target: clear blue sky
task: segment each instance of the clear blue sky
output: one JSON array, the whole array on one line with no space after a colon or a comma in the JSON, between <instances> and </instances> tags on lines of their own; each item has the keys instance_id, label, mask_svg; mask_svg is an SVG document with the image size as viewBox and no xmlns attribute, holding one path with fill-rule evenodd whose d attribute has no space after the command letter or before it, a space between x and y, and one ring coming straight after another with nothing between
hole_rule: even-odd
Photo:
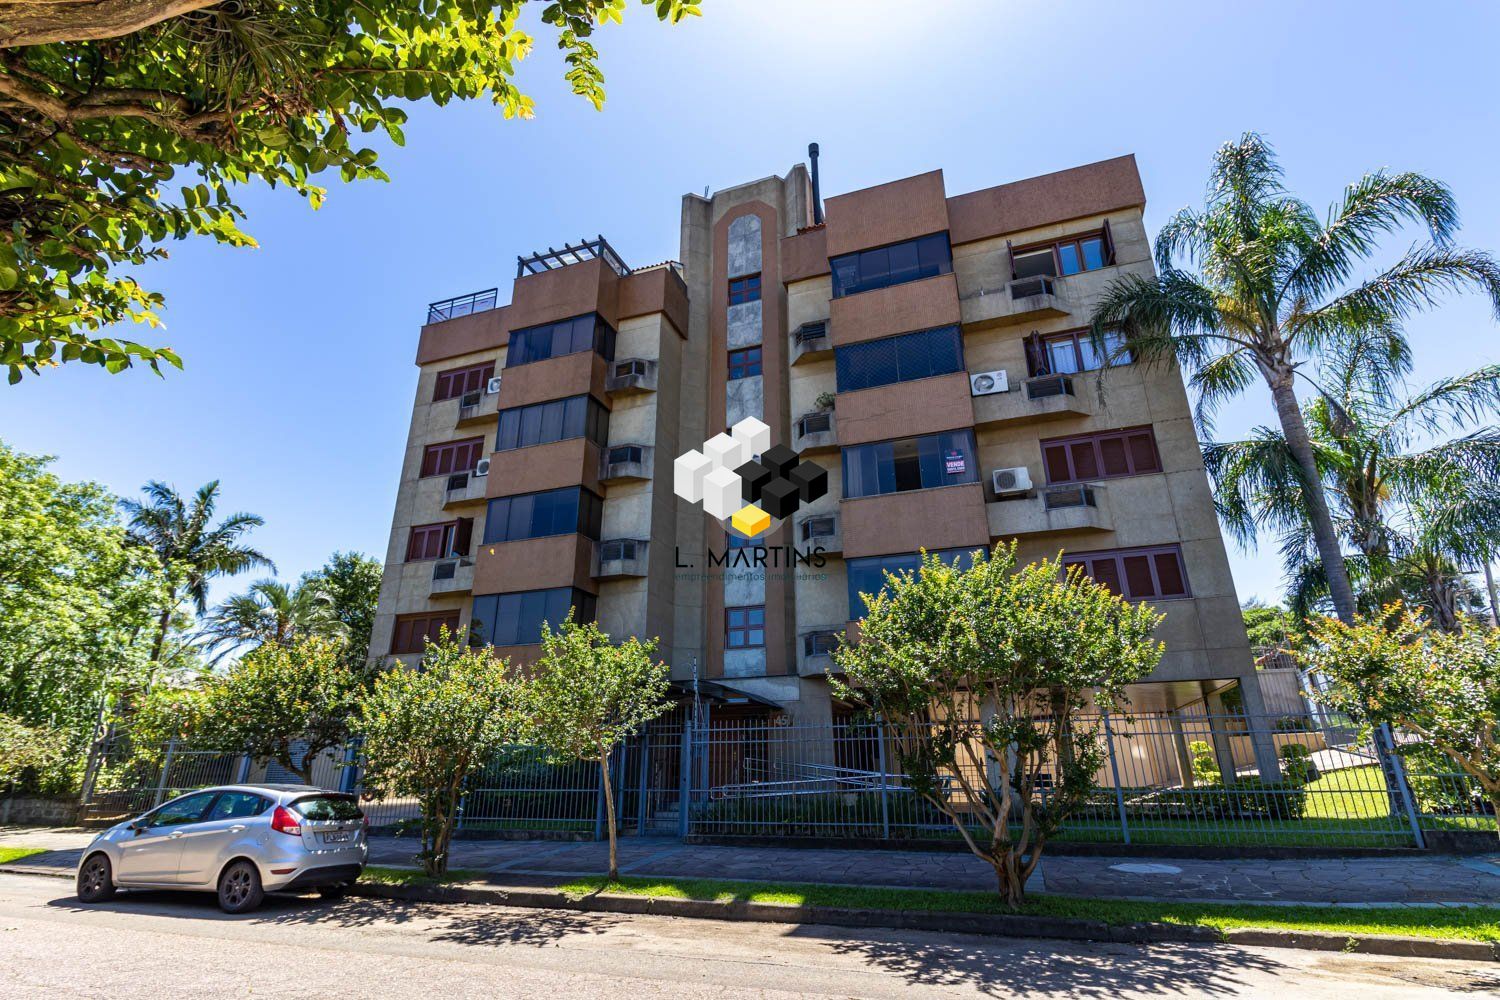
<instances>
[{"instance_id":1,"label":"clear blue sky","mask_svg":"<svg viewBox=\"0 0 1500 1000\"><path fill-rule=\"evenodd\" d=\"M950 195L1125 153L1136 154L1147 192L1150 231L1178 206L1200 203L1210 155L1219 143L1253 128L1278 146L1291 187L1321 209L1363 172L1383 166L1428 172L1453 186L1463 212L1462 242L1500 252L1500 124L1493 77L1500 8L1478 3L1035 4L704 0L705 16L670 29L633 3L625 24L598 31L610 97L602 114L565 92L560 57L544 35L520 78L539 106L535 121L509 123L488 103L413 109L406 148L383 153L390 184L330 182L328 205L316 213L287 191L245 190L242 201L260 249L234 252L199 241L171 245L172 260L140 275L168 297L166 342L183 355L188 369L159 380L144 370L114 377L77 365L0 390L0 437L26 451L56 454L59 473L129 493L153 477L187 490L219 477L227 509L253 510L268 521L255 538L290 579L341 548L384 556L414 386L415 341L426 302L498 284L507 295L516 255L602 232L633 265L677 256L680 195L783 172L819 140L825 195L943 167ZM1468 295L1411 324L1419 383L1500 358L1495 324L1482 302ZM1273 544L1256 554L1231 551L1240 596L1277 597L1281 581ZM1271 419L1266 394L1258 388L1221 418L1222 437Z\"/></svg>"}]
</instances>

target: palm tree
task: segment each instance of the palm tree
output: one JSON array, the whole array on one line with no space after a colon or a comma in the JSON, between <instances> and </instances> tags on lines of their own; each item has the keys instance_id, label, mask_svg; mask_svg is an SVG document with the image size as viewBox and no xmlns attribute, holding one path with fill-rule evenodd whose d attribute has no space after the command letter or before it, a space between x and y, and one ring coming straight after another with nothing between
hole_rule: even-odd
<instances>
[{"instance_id":1,"label":"palm tree","mask_svg":"<svg viewBox=\"0 0 1500 1000\"><path fill-rule=\"evenodd\" d=\"M220 482L212 481L199 488L189 504L169 485L153 480L142 487L147 501L123 500L120 505L127 519L127 537L132 543L152 549L172 581L160 614L150 662L159 666L173 618L184 596L191 600L198 614L206 613L209 582L215 577L233 575L262 566L274 572L274 563L259 550L240 543L243 536L265 522L260 517L246 513L235 513L214 524Z\"/></svg>"},{"instance_id":2,"label":"palm tree","mask_svg":"<svg viewBox=\"0 0 1500 1000\"><path fill-rule=\"evenodd\" d=\"M313 636L332 639L345 639L348 629L338 618L338 610L332 598L315 578L292 586L273 580L262 580L252 585L246 593L232 596L220 604L209 617L201 636L204 648L216 663L225 654L244 645L285 644L302 637Z\"/></svg>"},{"instance_id":3,"label":"palm tree","mask_svg":"<svg viewBox=\"0 0 1500 1000\"><path fill-rule=\"evenodd\" d=\"M1274 152L1259 135L1248 133L1216 151L1205 208L1181 210L1166 223L1157 239L1157 278L1134 275L1115 280L1104 293L1092 317L1095 344L1104 345L1106 332L1121 329L1124 343L1112 353L1159 363L1176 359L1187 371L1198 400L1196 415L1203 436L1209 436L1216 407L1262 379L1270 391L1287 453L1303 486L1302 502L1338 617L1351 621L1356 606L1314 448L1296 393L1295 381L1304 364L1336 346L1362 337L1382 344L1382 353L1397 363L1409 351L1399 322L1435 301L1440 293L1472 285L1486 293L1500 315L1500 266L1486 253L1452 247L1458 214L1451 192L1441 183L1415 173L1371 173L1349 186L1323 223L1309 205L1285 191ZM1408 223L1425 224L1432 243L1411 247L1395 264L1366 280L1350 284L1356 266L1374 255L1378 239Z\"/></svg>"},{"instance_id":4,"label":"palm tree","mask_svg":"<svg viewBox=\"0 0 1500 1000\"><path fill-rule=\"evenodd\" d=\"M1416 593L1440 627L1456 627L1455 602L1464 567L1485 560L1500 543L1500 491L1493 485L1500 476L1500 428L1474 425L1500 408L1500 364L1442 380L1408 396L1399 393L1410 359L1388 353L1382 336L1337 344L1324 365L1318 395L1303 407L1303 418L1337 537L1356 554L1344 557L1345 569L1362 583L1357 604L1368 615L1390 600ZM1302 472L1282 432L1261 426L1245 441L1205 444L1204 453L1222 522L1243 545L1254 541L1259 526L1279 533L1295 611L1300 617L1328 593L1328 575L1313 533ZM1468 428L1468 433L1431 443L1431 436ZM1418 439L1426 439L1425 447L1413 450Z\"/></svg>"}]
</instances>

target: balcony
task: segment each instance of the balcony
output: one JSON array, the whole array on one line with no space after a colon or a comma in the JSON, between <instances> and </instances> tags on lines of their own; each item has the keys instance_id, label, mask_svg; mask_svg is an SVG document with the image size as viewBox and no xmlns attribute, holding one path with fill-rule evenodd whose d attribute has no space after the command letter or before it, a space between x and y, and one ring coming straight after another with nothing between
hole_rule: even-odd
<instances>
[{"instance_id":1,"label":"balcony","mask_svg":"<svg viewBox=\"0 0 1500 1000\"><path fill-rule=\"evenodd\" d=\"M650 392L656 392L658 384L658 361L636 358L629 358L616 361L612 364L606 377L604 389L609 393L615 395Z\"/></svg>"},{"instance_id":2,"label":"balcony","mask_svg":"<svg viewBox=\"0 0 1500 1000\"><path fill-rule=\"evenodd\" d=\"M822 676L841 672L834 660L832 654L844 640L846 629L844 623L815 628L799 634L797 650L798 676Z\"/></svg>"},{"instance_id":3,"label":"balcony","mask_svg":"<svg viewBox=\"0 0 1500 1000\"><path fill-rule=\"evenodd\" d=\"M963 323L966 327L981 328L1005 326L1067 316L1072 313L1060 279L1042 275L1015 280L999 288L981 289L961 297L960 302Z\"/></svg>"},{"instance_id":4,"label":"balcony","mask_svg":"<svg viewBox=\"0 0 1500 1000\"><path fill-rule=\"evenodd\" d=\"M602 450L600 458L599 481L604 484L632 481L650 480L655 447L638 444L624 444L611 446Z\"/></svg>"},{"instance_id":5,"label":"balcony","mask_svg":"<svg viewBox=\"0 0 1500 1000\"><path fill-rule=\"evenodd\" d=\"M595 547L592 574L596 579L608 579L646 576L649 563L649 541L642 539L611 539L599 542Z\"/></svg>"},{"instance_id":6,"label":"balcony","mask_svg":"<svg viewBox=\"0 0 1500 1000\"><path fill-rule=\"evenodd\" d=\"M991 534L987 521L982 483L970 483L843 500L839 506L843 553L846 559L872 555L913 552L921 548L930 550L988 548Z\"/></svg>"},{"instance_id":7,"label":"balcony","mask_svg":"<svg viewBox=\"0 0 1500 1000\"><path fill-rule=\"evenodd\" d=\"M828 333L828 321L815 321L806 323L789 334L789 364L794 365L804 361L808 362L830 358L833 354L833 346Z\"/></svg>"},{"instance_id":8,"label":"balcony","mask_svg":"<svg viewBox=\"0 0 1500 1000\"><path fill-rule=\"evenodd\" d=\"M996 427L1016 423L1089 416L1093 411L1087 398L1078 394L1073 378L1068 375L1050 375L1025 380L1020 389L974 396L975 425L981 427Z\"/></svg>"},{"instance_id":9,"label":"balcony","mask_svg":"<svg viewBox=\"0 0 1500 1000\"><path fill-rule=\"evenodd\" d=\"M794 537L794 544L800 548L810 549L819 548L826 552L839 553L843 551L842 535L839 518L836 513L824 513L820 514L810 514L797 520Z\"/></svg>"},{"instance_id":10,"label":"balcony","mask_svg":"<svg viewBox=\"0 0 1500 1000\"><path fill-rule=\"evenodd\" d=\"M495 309L497 305L497 287L432 303L428 307L426 323L432 324Z\"/></svg>"},{"instance_id":11,"label":"balcony","mask_svg":"<svg viewBox=\"0 0 1500 1000\"><path fill-rule=\"evenodd\" d=\"M497 419L499 393L480 390L463 395L459 400L458 414L455 423L455 427L465 427ZM491 381L498 383L500 379L496 378Z\"/></svg>"},{"instance_id":12,"label":"balcony","mask_svg":"<svg viewBox=\"0 0 1500 1000\"><path fill-rule=\"evenodd\" d=\"M444 509L451 510L486 504L486 494L488 461L482 460L480 467L474 471L455 473L447 478ZM479 469L486 470L482 474Z\"/></svg>"},{"instance_id":13,"label":"balcony","mask_svg":"<svg viewBox=\"0 0 1500 1000\"><path fill-rule=\"evenodd\" d=\"M1106 489L1098 484L1071 484L1064 486L1042 487L1036 495L990 502L986 506L991 536L997 538L1007 538L1025 535L1042 535L1070 532L1107 532L1115 530Z\"/></svg>"},{"instance_id":14,"label":"balcony","mask_svg":"<svg viewBox=\"0 0 1500 1000\"><path fill-rule=\"evenodd\" d=\"M824 410L805 414L795 421L793 431L793 448L801 455L838 450L836 419L833 411Z\"/></svg>"},{"instance_id":15,"label":"balcony","mask_svg":"<svg viewBox=\"0 0 1500 1000\"><path fill-rule=\"evenodd\" d=\"M474 572L474 563L466 558L440 560L434 563L431 580L430 593L431 597L468 594L472 592Z\"/></svg>"},{"instance_id":16,"label":"balcony","mask_svg":"<svg viewBox=\"0 0 1500 1000\"><path fill-rule=\"evenodd\" d=\"M847 295L831 300L829 325L835 347L918 330L959 323L962 313L955 276L951 272L930 277Z\"/></svg>"}]
</instances>

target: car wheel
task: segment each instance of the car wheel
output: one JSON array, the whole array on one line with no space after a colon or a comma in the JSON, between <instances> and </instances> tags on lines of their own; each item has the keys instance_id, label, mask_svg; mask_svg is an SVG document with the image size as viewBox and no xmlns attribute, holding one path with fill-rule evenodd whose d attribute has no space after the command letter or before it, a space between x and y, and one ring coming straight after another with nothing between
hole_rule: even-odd
<instances>
[{"instance_id":1,"label":"car wheel","mask_svg":"<svg viewBox=\"0 0 1500 1000\"><path fill-rule=\"evenodd\" d=\"M112 867L108 857L100 852L88 857L77 874L76 895L81 902L88 903L102 902L115 895L116 887L112 879Z\"/></svg>"},{"instance_id":2,"label":"car wheel","mask_svg":"<svg viewBox=\"0 0 1500 1000\"><path fill-rule=\"evenodd\" d=\"M350 883L337 883L339 884L327 885L318 887L317 891L322 898L328 900L336 900L344 898L348 893L350 889Z\"/></svg>"},{"instance_id":3,"label":"car wheel","mask_svg":"<svg viewBox=\"0 0 1500 1000\"><path fill-rule=\"evenodd\" d=\"M258 870L254 864L248 861L236 861L221 874L218 889L218 904L224 912L234 914L248 912L258 907L265 896Z\"/></svg>"}]
</instances>

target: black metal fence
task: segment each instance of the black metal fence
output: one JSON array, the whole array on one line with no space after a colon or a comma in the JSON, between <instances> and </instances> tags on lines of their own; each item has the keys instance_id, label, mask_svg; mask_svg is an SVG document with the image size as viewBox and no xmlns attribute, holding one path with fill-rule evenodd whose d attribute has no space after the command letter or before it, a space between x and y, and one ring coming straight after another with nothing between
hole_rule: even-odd
<instances>
[{"instance_id":1,"label":"black metal fence","mask_svg":"<svg viewBox=\"0 0 1500 1000\"><path fill-rule=\"evenodd\" d=\"M1099 737L1106 752L1091 799L1068 818L1061 840L1124 844L1358 848L1421 846L1432 831L1483 831L1495 836L1495 816L1475 784L1443 759L1406 745L1399 761L1383 761L1373 745L1352 728L1317 717L1161 714L1075 716L1075 730ZM800 727L756 719L657 722L612 754L610 781L619 828L626 833L675 836L916 840L958 839L953 819L974 814L963 786L1000 780L1000 764L975 746L961 749L962 772L939 777L938 803L915 792L877 724L852 721ZM459 835L601 837L607 812L597 763L556 760L538 747L516 746L496 756L466 790ZM180 745L141 748L120 734L98 749L80 811L84 822L110 822L144 811L174 795L212 783L265 780L267 762ZM357 747L321 755L314 768L314 784L360 792L375 832L406 832L420 820L416 799L370 796L360 786ZM1045 800L1049 783L1045 765L1038 795Z\"/></svg>"}]
</instances>

